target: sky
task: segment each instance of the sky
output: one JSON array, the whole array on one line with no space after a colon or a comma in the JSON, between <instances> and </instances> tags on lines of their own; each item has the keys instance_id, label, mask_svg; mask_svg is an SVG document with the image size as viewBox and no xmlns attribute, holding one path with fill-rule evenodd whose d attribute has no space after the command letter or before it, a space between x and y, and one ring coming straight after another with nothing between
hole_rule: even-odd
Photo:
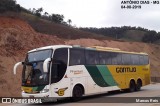
<instances>
[{"instance_id":1,"label":"sky","mask_svg":"<svg viewBox=\"0 0 160 106\"><path fill-rule=\"evenodd\" d=\"M27 9L32 8L30 9L36 8L36 9L41 7L47 12L50 14L54 13L55 14L63 14L65 18L64 19L66 22L69 18L70 19L72 20L72 24L73 26L82 27L95 27L99 28L102 27L113 27L113 26L117 27L122 26L134 26L138 27L138 26L152 30L160 31L160 4L152 4L150 1L150 4L138 4L136 5L141 5L141 9L121 9L121 2L126 0L16 0L18 4ZM138 1L138 0L134 0L131 1ZM140 2L141 1L143 1L143 0L139 0ZM144 0L144 1L146 1L148 0ZM129 5L131 4L126 4Z\"/></svg>"}]
</instances>

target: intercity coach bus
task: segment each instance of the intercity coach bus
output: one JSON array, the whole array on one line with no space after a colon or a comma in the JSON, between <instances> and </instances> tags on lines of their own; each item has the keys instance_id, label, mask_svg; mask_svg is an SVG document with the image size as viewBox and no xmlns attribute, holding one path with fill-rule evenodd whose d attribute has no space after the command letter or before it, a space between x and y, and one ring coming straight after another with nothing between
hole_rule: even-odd
<instances>
[{"instance_id":1,"label":"intercity coach bus","mask_svg":"<svg viewBox=\"0 0 160 106\"><path fill-rule=\"evenodd\" d=\"M150 65L148 55L145 53L141 53L123 51L117 48L102 47L98 46L88 47L75 46L65 45L55 45L51 46L43 47L29 51L26 56L25 61L16 63L14 67L14 74L16 74L17 67L21 65L23 66L22 75L22 97L53 97L57 98L62 97L73 97L73 98L77 97L79 98L83 96L96 94L116 90L125 90L127 89L132 92L140 90L142 86L150 84Z\"/></svg>"}]
</instances>

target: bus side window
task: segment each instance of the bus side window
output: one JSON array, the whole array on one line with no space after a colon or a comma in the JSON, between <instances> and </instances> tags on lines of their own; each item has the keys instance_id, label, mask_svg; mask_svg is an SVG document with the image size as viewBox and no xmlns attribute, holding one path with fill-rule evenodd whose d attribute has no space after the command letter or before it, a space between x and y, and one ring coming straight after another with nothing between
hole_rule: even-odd
<instances>
[{"instance_id":1,"label":"bus side window","mask_svg":"<svg viewBox=\"0 0 160 106\"><path fill-rule=\"evenodd\" d=\"M105 64L106 63L105 60L104 56L106 56L104 54L106 53L100 52L99 53L99 60L100 64Z\"/></svg>"},{"instance_id":2,"label":"bus side window","mask_svg":"<svg viewBox=\"0 0 160 106\"><path fill-rule=\"evenodd\" d=\"M99 60L100 64L105 64L110 65L111 63L111 53L109 52L99 52Z\"/></svg>"},{"instance_id":3,"label":"bus side window","mask_svg":"<svg viewBox=\"0 0 160 106\"><path fill-rule=\"evenodd\" d=\"M106 64L107 64L111 65L112 63L112 61L111 52L106 52L106 59L105 57Z\"/></svg>"},{"instance_id":4,"label":"bus side window","mask_svg":"<svg viewBox=\"0 0 160 106\"><path fill-rule=\"evenodd\" d=\"M86 64L89 65L95 65L99 64L99 56L97 51L89 50L85 50Z\"/></svg>"},{"instance_id":5,"label":"bus side window","mask_svg":"<svg viewBox=\"0 0 160 106\"><path fill-rule=\"evenodd\" d=\"M144 62L143 55L139 55L139 57L140 65L144 65Z\"/></svg>"},{"instance_id":6,"label":"bus side window","mask_svg":"<svg viewBox=\"0 0 160 106\"><path fill-rule=\"evenodd\" d=\"M112 64L115 65L117 64L117 53L111 53L112 60Z\"/></svg>"},{"instance_id":7,"label":"bus side window","mask_svg":"<svg viewBox=\"0 0 160 106\"><path fill-rule=\"evenodd\" d=\"M60 61L66 65L67 65L68 57L68 49L66 48L61 48L56 50L55 50L54 54L53 59L54 60Z\"/></svg>"},{"instance_id":8,"label":"bus side window","mask_svg":"<svg viewBox=\"0 0 160 106\"><path fill-rule=\"evenodd\" d=\"M144 63L145 65L149 64L149 61L148 56L145 55L144 58Z\"/></svg>"},{"instance_id":9,"label":"bus side window","mask_svg":"<svg viewBox=\"0 0 160 106\"><path fill-rule=\"evenodd\" d=\"M66 48L59 48L61 49L57 49L55 50L52 62L51 75L52 76L51 79L51 83L55 83L61 80L63 77L66 71L68 58L68 49Z\"/></svg>"},{"instance_id":10,"label":"bus side window","mask_svg":"<svg viewBox=\"0 0 160 106\"><path fill-rule=\"evenodd\" d=\"M70 60L69 64L72 65L84 65L85 63L84 49L80 49L72 48L70 50Z\"/></svg>"},{"instance_id":11,"label":"bus side window","mask_svg":"<svg viewBox=\"0 0 160 106\"><path fill-rule=\"evenodd\" d=\"M122 57L121 53L117 53L117 58L116 56L117 60L117 64L119 65L122 65Z\"/></svg>"},{"instance_id":12,"label":"bus side window","mask_svg":"<svg viewBox=\"0 0 160 106\"><path fill-rule=\"evenodd\" d=\"M132 63L131 60L131 55L129 54L124 53L123 55L122 53L122 61L124 65L130 65Z\"/></svg>"},{"instance_id":13,"label":"bus side window","mask_svg":"<svg viewBox=\"0 0 160 106\"><path fill-rule=\"evenodd\" d=\"M139 65L139 55L132 54L131 57L132 65Z\"/></svg>"}]
</instances>

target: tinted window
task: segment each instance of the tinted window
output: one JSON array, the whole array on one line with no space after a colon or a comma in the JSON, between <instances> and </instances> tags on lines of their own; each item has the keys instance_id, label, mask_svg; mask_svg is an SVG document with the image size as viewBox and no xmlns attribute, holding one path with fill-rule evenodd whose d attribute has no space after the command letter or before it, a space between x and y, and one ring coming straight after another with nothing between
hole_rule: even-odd
<instances>
[{"instance_id":1,"label":"tinted window","mask_svg":"<svg viewBox=\"0 0 160 106\"><path fill-rule=\"evenodd\" d=\"M136 55L132 54L131 56L131 60L133 65L139 65L139 55Z\"/></svg>"},{"instance_id":2,"label":"tinted window","mask_svg":"<svg viewBox=\"0 0 160 106\"><path fill-rule=\"evenodd\" d=\"M120 53L116 53L112 52L111 54L112 58L112 64L114 65L118 65L122 64L122 57Z\"/></svg>"},{"instance_id":3,"label":"tinted window","mask_svg":"<svg viewBox=\"0 0 160 106\"><path fill-rule=\"evenodd\" d=\"M143 55L139 55L140 66L141 65L145 64L144 63Z\"/></svg>"},{"instance_id":4,"label":"tinted window","mask_svg":"<svg viewBox=\"0 0 160 106\"><path fill-rule=\"evenodd\" d=\"M100 64L111 64L111 53L109 52L99 52L99 58Z\"/></svg>"},{"instance_id":5,"label":"tinted window","mask_svg":"<svg viewBox=\"0 0 160 106\"><path fill-rule=\"evenodd\" d=\"M68 49L66 48L63 48L55 50L53 58L55 61L58 61L62 62L67 65L68 57Z\"/></svg>"},{"instance_id":6,"label":"tinted window","mask_svg":"<svg viewBox=\"0 0 160 106\"><path fill-rule=\"evenodd\" d=\"M63 48L55 50L52 62L51 77L52 75L51 79L51 83L55 83L61 80L63 77L65 73L67 68L68 54L68 49L66 48Z\"/></svg>"},{"instance_id":7,"label":"tinted window","mask_svg":"<svg viewBox=\"0 0 160 106\"><path fill-rule=\"evenodd\" d=\"M144 63L145 65L150 63L149 62L148 56L144 56Z\"/></svg>"},{"instance_id":8,"label":"tinted window","mask_svg":"<svg viewBox=\"0 0 160 106\"><path fill-rule=\"evenodd\" d=\"M117 64L117 53L111 53L112 60L112 64Z\"/></svg>"},{"instance_id":9,"label":"tinted window","mask_svg":"<svg viewBox=\"0 0 160 106\"><path fill-rule=\"evenodd\" d=\"M117 60L117 64L121 65L122 63L122 57L121 53L117 53L117 57L116 55Z\"/></svg>"},{"instance_id":10,"label":"tinted window","mask_svg":"<svg viewBox=\"0 0 160 106\"><path fill-rule=\"evenodd\" d=\"M122 61L124 65L128 65L132 64L131 59L131 55L129 54L122 54Z\"/></svg>"},{"instance_id":11,"label":"tinted window","mask_svg":"<svg viewBox=\"0 0 160 106\"><path fill-rule=\"evenodd\" d=\"M70 51L70 65L81 65L85 64L85 58L84 53L84 49L77 49L71 48Z\"/></svg>"},{"instance_id":12,"label":"tinted window","mask_svg":"<svg viewBox=\"0 0 160 106\"><path fill-rule=\"evenodd\" d=\"M85 50L86 64L92 65L97 64L99 64L99 59L98 52L97 51L89 50Z\"/></svg>"}]
</instances>

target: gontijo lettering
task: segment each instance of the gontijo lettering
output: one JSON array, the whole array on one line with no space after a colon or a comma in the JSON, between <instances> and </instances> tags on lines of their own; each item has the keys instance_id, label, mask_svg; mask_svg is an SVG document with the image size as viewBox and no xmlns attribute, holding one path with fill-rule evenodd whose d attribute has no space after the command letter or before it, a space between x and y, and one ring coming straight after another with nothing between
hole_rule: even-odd
<instances>
[{"instance_id":1,"label":"gontijo lettering","mask_svg":"<svg viewBox=\"0 0 160 106\"><path fill-rule=\"evenodd\" d=\"M117 73L121 73L132 72L136 72L136 68L134 67L130 68L132 67L117 67L116 70Z\"/></svg>"}]
</instances>

